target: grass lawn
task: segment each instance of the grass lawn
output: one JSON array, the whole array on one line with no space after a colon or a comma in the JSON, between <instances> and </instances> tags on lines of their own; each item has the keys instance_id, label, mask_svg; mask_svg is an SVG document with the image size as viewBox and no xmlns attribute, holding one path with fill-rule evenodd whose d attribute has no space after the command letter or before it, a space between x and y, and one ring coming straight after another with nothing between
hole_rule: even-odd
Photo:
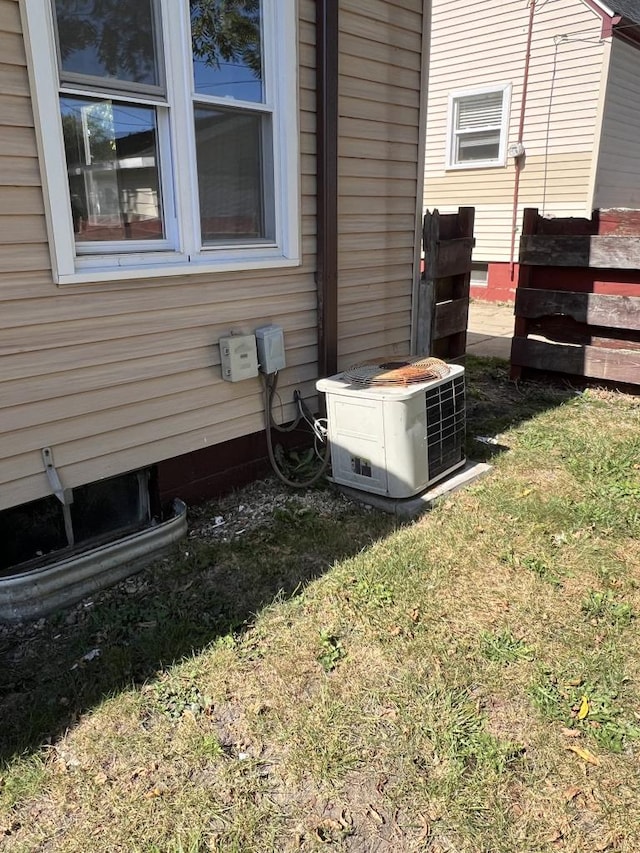
<instances>
[{"instance_id":1,"label":"grass lawn","mask_svg":"<svg viewBox=\"0 0 640 853\"><path fill-rule=\"evenodd\" d=\"M468 360L469 454L478 460L492 455L493 473L409 525L350 503L328 489L284 495L274 483L261 484L192 512L192 533L169 557L116 587L48 620L0 631L0 851L144 851L162 853L321 851L469 853L535 853L640 850L640 532L640 399L612 392L510 383L502 361ZM475 435L498 436L498 445L474 441Z\"/></svg>"}]
</instances>

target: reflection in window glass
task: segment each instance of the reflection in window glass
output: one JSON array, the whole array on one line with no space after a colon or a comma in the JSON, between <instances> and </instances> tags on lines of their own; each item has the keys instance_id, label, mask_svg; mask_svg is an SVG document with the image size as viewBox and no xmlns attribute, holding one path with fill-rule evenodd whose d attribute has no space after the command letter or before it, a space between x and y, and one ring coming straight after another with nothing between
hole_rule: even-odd
<instances>
[{"instance_id":1,"label":"reflection in window glass","mask_svg":"<svg viewBox=\"0 0 640 853\"><path fill-rule=\"evenodd\" d=\"M97 100L66 96L61 98L61 111L75 236L77 242L133 239L137 240L162 239L164 235L157 151L157 133L155 109L118 103L110 100Z\"/></svg>"},{"instance_id":2,"label":"reflection in window glass","mask_svg":"<svg viewBox=\"0 0 640 853\"><path fill-rule=\"evenodd\" d=\"M262 103L264 97L261 52L261 15L260 0L190 0L194 79L196 93Z\"/></svg>"},{"instance_id":3,"label":"reflection in window glass","mask_svg":"<svg viewBox=\"0 0 640 853\"><path fill-rule=\"evenodd\" d=\"M159 85L155 46L153 0L55 0L55 9L62 76L65 72L151 85Z\"/></svg>"},{"instance_id":4,"label":"reflection in window glass","mask_svg":"<svg viewBox=\"0 0 640 853\"><path fill-rule=\"evenodd\" d=\"M497 160L499 156L500 148L500 130L498 129L460 135L457 140L456 162L482 161Z\"/></svg>"},{"instance_id":5,"label":"reflection in window glass","mask_svg":"<svg viewBox=\"0 0 640 853\"><path fill-rule=\"evenodd\" d=\"M268 118L247 112L225 111L208 108L197 108L195 112L196 141L202 238L204 244L219 241L262 239L273 239L273 210L265 210L265 197L271 200L267 203L272 207L273 192L265 193L263 177L263 159L270 164L272 160L270 153L263 151L263 124Z\"/></svg>"}]
</instances>

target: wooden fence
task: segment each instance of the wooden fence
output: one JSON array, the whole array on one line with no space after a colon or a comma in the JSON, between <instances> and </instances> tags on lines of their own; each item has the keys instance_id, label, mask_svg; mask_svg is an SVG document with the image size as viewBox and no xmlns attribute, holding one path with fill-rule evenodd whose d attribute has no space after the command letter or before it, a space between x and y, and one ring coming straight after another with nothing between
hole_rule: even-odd
<instances>
[{"instance_id":1,"label":"wooden fence","mask_svg":"<svg viewBox=\"0 0 640 853\"><path fill-rule=\"evenodd\" d=\"M640 385L640 211L612 210L595 212L591 219L545 219L534 209L527 209L524 214L523 229L520 245L520 273L515 304L515 328L511 354L512 376L530 375L535 371L556 372L571 376Z\"/></svg>"},{"instance_id":2,"label":"wooden fence","mask_svg":"<svg viewBox=\"0 0 640 853\"><path fill-rule=\"evenodd\" d=\"M473 232L475 208L460 208L456 214L441 214L436 210L425 215L423 223L423 245L425 257L424 269L418 293L417 353L433 355L449 361L462 358L465 353L468 318L471 265L471 257L474 244Z\"/></svg>"}]
</instances>

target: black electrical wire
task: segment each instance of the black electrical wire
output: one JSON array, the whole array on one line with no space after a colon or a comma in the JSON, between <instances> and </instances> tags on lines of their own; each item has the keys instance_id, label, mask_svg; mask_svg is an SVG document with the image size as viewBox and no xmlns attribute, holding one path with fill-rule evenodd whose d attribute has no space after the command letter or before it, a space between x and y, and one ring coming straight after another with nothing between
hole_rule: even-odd
<instances>
[{"instance_id":1,"label":"black electrical wire","mask_svg":"<svg viewBox=\"0 0 640 853\"><path fill-rule=\"evenodd\" d=\"M297 394L296 399L298 406L298 415L293 423L284 427L275 422L272 415L272 407L277 385L278 376L276 372L263 377L264 391L265 424L268 456L273 469L277 477L285 484L294 488L307 488L316 483L324 475L330 460L330 449L327 443L324 457L319 468L312 477L301 481L295 481L286 476L279 467L274 452L271 432L272 428L283 433L291 432L298 426L301 420L306 419L301 403L301 397Z\"/></svg>"}]
</instances>

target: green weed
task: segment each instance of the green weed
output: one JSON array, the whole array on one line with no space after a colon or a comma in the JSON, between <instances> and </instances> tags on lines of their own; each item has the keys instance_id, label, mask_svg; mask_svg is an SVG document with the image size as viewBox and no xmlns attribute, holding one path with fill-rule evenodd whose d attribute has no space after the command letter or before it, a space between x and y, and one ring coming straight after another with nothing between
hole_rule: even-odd
<instances>
[{"instance_id":1,"label":"green weed","mask_svg":"<svg viewBox=\"0 0 640 853\"><path fill-rule=\"evenodd\" d=\"M493 633L482 631L480 638L481 653L486 659L496 663L507 664L521 660L530 661L534 660L534 650L521 639L517 639L508 631Z\"/></svg>"},{"instance_id":2,"label":"green weed","mask_svg":"<svg viewBox=\"0 0 640 853\"><path fill-rule=\"evenodd\" d=\"M635 615L631 606L626 602L616 602L611 590L602 591L590 590L581 603L581 611L589 618L604 622L616 627L627 627Z\"/></svg>"},{"instance_id":3,"label":"green weed","mask_svg":"<svg viewBox=\"0 0 640 853\"><path fill-rule=\"evenodd\" d=\"M566 727L575 728L591 738L603 748L615 753L622 752L628 741L640 737L640 727L631 719L619 702L618 692L606 684L586 681L576 678L569 680L547 675L543 676L532 685L530 692L534 703L545 716L561 721Z\"/></svg>"},{"instance_id":4,"label":"green weed","mask_svg":"<svg viewBox=\"0 0 640 853\"><path fill-rule=\"evenodd\" d=\"M522 560L522 565L531 572L539 579L554 586L558 586L562 584L562 579L557 570L550 566L548 562L538 557L524 557Z\"/></svg>"},{"instance_id":5,"label":"green weed","mask_svg":"<svg viewBox=\"0 0 640 853\"><path fill-rule=\"evenodd\" d=\"M323 629L320 633L320 649L317 658L325 672L329 673L333 671L341 660L346 656L346 652L343 647L341 640L331 632Z\"/></svg>"},{"instance_id":6,"label":"green weed","mask_svg":"<svg viewBox=\"0 0 640 853\"><path fill-rule=\"evenodd\" d=\"M163 715L171 719L178 719L188 712L194 716L204 713L212 704L211 697L205 695L195 683L188 681L163 680L152 686L151 690L156 706Z\"/></svg>"},{"instance_id":7,"label":"green weed","mask_svg":"<svg viewBox=\"0 0 640 853\"><path fill-rule=\"evenodd\" d=\"M37 795L44 785L47 775L47 769L41 757L36 754L25 759L14 762L13 766L9 765L3 770L0 766L0 805L3 810L10 810L21 802Z\"/></svg>"}]
</instances>

